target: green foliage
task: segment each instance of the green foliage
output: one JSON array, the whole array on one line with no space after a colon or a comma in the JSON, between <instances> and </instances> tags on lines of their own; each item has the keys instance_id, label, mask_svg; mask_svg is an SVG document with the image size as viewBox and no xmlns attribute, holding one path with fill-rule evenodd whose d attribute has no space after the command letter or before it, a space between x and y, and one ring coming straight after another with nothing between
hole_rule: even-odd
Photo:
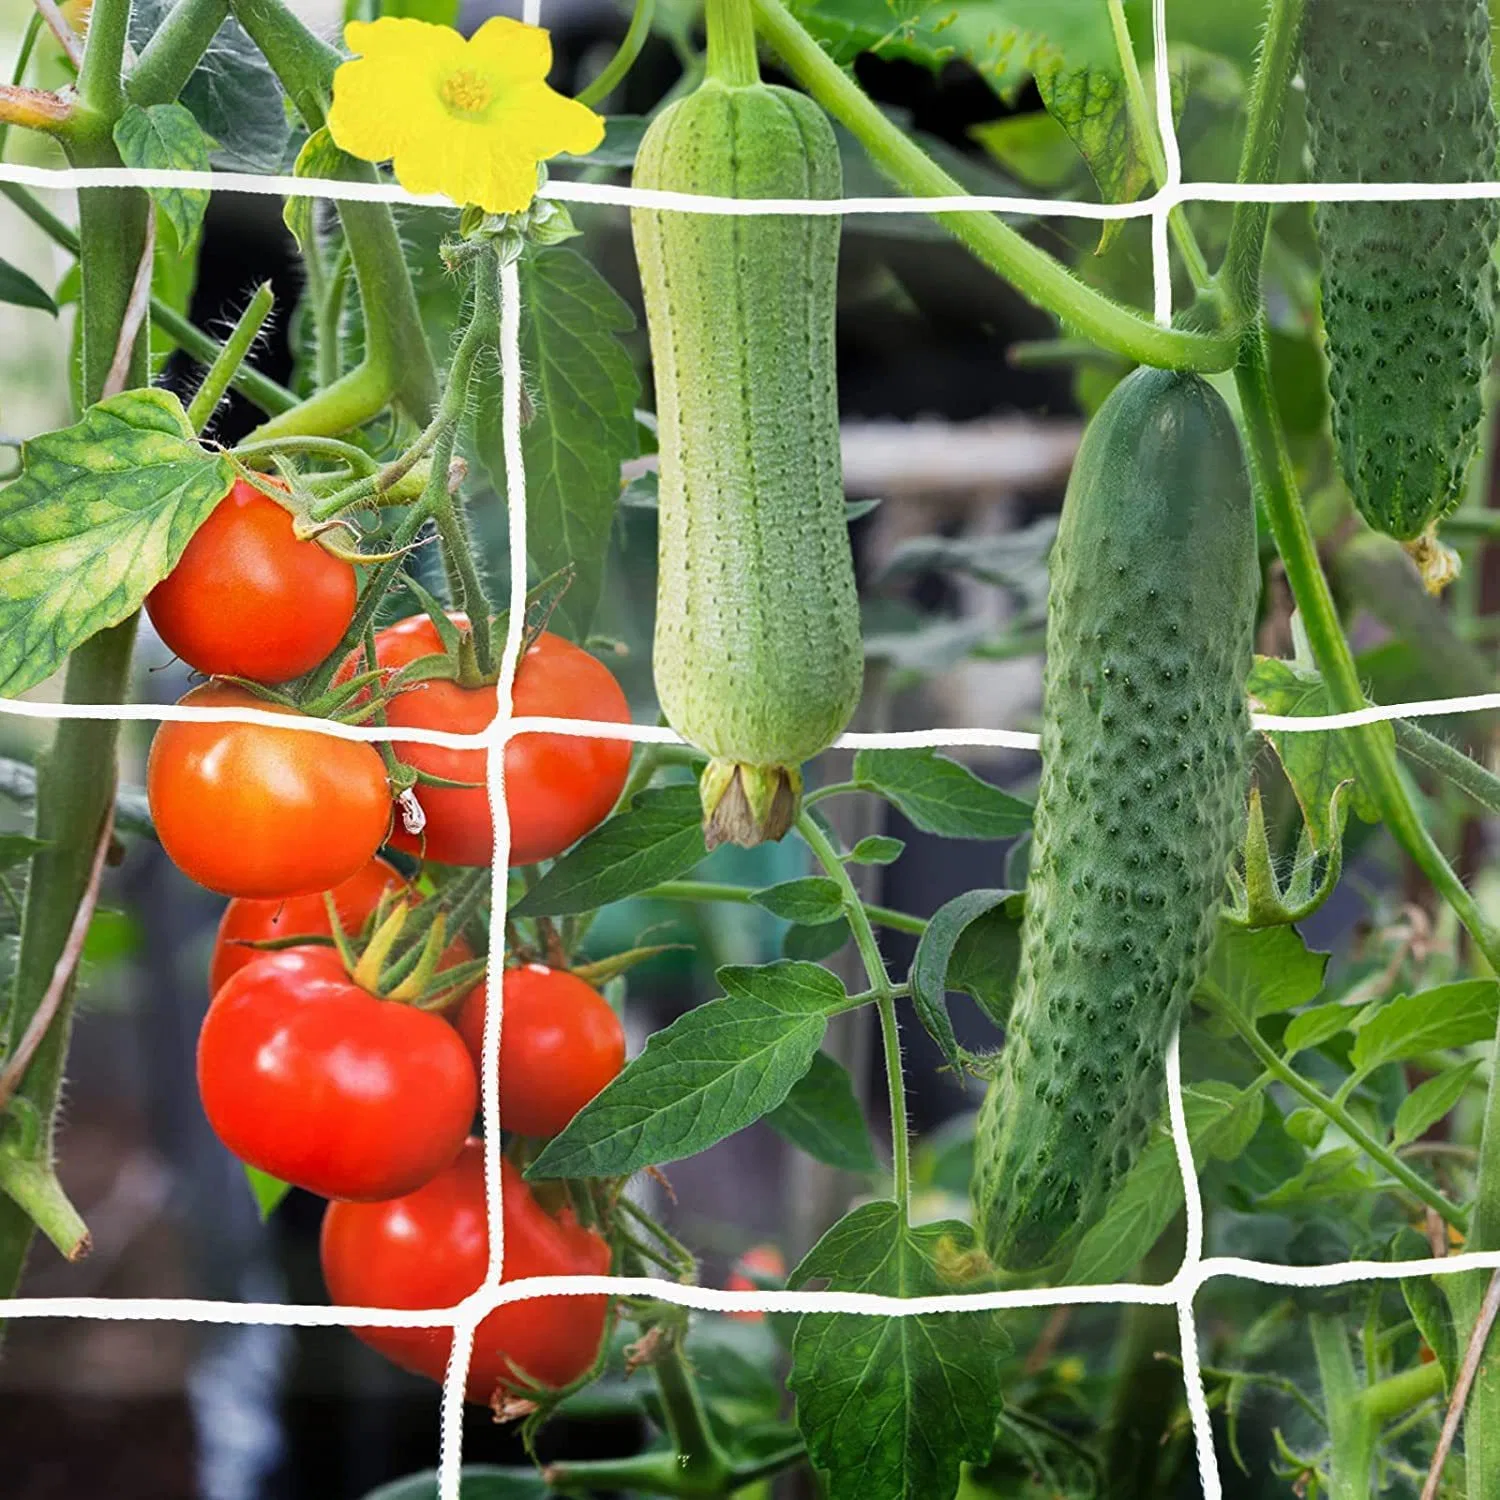
<instances>
[{"instance_id":1,"label":"green foliage","mask_svg":"<svg viewBox=\"0 0 1500 1500\"><path fill-rule=\"evenodd\" d=\"M1029 805L982 780L965 766L930 749L860 749L855 758L854 779L863 789L875 792L893 804L917 829L945 837L988 839L1011 837L1028 829L1032 812Z\"/></svg>"},{"instance_id":2,"label":"green foliage","mask_svg":"<svg viewBox=\"0 0 1500 1500\"><path fill-rule=\"evenodd\" d=\"M28 441L22 448L23 475L0 491L0 693L13 696L50 676L74 647L98 631L128 618L175 563L196 528L229 489L234 474L228 457L200 448L177 398L162 390L130 391L91 407L76 425Z\"/></svg>"},{"instance_id":3,"label":"green foliage","mask_svg":"<svg viewBox=\"0 0 1500 1500\"><path fill-rule=\"evenodd\" d=\"M826 876L810 876L786 882L754 893L751 899L772 914L795 924L817 927L834 923L843 916L843 901L839 886Z\"/></svg>"},{"instance_id":4,"label":"green foliage","mask_svg":"<svg viewBox=\"0 0 1500 1500\"><path fill-rule=\"evenodd\" d=\"M4 260L0 260L0 302L10 305L41 310L55 315L58 310L53 298L27 274Z\"/></svg>"},{"instance_id":5,"label":"green foliage","mask_svg":"<svg viewBox=\"0 0 1500 1500\"><path fill-rule=\"evenodd\" d=\"M113 135L124 166L146 171L183 171L206 172L211 169L209 143L190 111L181 104L159 104L144 109L131 105L114 126ZM210 196L206 190L186 188L153 188L148 190L157 206L171 224L181 251L190 257L195 251Z\"/></svg>"},{"instance_id":6,"label":"green foliage","mask_svg":"<svg viewBox=\"0 0 1500 1500\"><path fill-rule=\"evenodd\" d=\"M807 1313L797 1323L789 1385L795 1396L797 1422L830 1500L852 1500L873 1495L946 1500L956 1492L961 1462L988 1459L1000 1403L999 1371L1005 1336L994 1314L940 1312L904 1317L851 1313ZM909 1297L933 1296L955 1289L943 1269L945 1259L970 1247L970 1228L956 1221L910 1227L894 1202L873 1202L853 1211L824 1235L788 1281L796 1288L817 1280L836 1290Z\"/></svg>"},{"instance_id":7,"label":"green foliage","mask_svg":"<svg viewBox=\"0 0 1500 1500\"><path fill-rule=\"evenodd\" d=\"M796 1081L785 1099L765 1116L767 1123L788 1141L817 1160L841 1170L868 1175L876 1171L877 1165L869 1134L847 1071L821 1050L814 1054L809 1071Z\"/></svg>"},{"instance_id":8,"label":"green foliage","mask_svg":"<svg viewBox=\"0 0 1500 1500\"><path fill-rule=\"evenodd\" d=\"M910 994L920 1019L955 1070L963 1065L945 1002L947 989L968 990L999 1025L1004 1025L1009 990L1019 959L1019 915L1024 897L1013 891L979 889L951 899L929 921L918 944L909 976Z\"/></svg>"}]
</instances>

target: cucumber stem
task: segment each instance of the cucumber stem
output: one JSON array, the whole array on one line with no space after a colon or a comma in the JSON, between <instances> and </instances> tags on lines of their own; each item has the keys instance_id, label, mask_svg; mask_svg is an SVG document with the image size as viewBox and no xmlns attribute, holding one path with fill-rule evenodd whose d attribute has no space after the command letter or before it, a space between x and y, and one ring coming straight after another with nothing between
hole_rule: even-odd
<instances>
[{"instance_id":1,"label":"cucumber stem","mask_svg":"<svg viewBox=\"0 0 1500 1500\"><path fill-rule=\"evenodd\" d=\"M706 0L705 19L707 38L707 76L730 87L750 87L760 82L755 35L754 16L749 0Z\"/></svg>"},{"instance_id":2,"label":"cucumber stem","mask_svg":"<svg viewBox=\"0 0 1500 1500\"><path fill-rule=\"evenodd\" d=\"M1342 1319L1324 1312L1312 1313L1309 1323L1332 1443L1330 1500L1369 1500L1375 1444L1375 1426L1364 1403Z\"/></svg>"}]
</instances>

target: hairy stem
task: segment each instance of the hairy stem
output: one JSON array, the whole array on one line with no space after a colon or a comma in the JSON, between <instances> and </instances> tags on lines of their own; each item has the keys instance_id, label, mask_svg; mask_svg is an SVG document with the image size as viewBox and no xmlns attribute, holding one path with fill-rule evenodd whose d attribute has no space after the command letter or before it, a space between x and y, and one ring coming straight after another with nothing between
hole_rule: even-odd
<instances>
[{"instance_id":1,"label":"hairy stem","mask_svg":"<svg viewBox=\"0 0 1500 1500\"><path fill-rule=\"evenodd\" d=\"M244 361L275 304L270 282L265 282L257 289L205 375L187 410L188 420L194 431L202 433L224 396L235 373Z\"/></svg>"},{"instance_id":2,"label":"hairy stem","mask_svg":"<svg viewBox=\"0 0 1500 1500\"><path fill-rule=\"evenodd\" d=\"M640 899L657 899L667 901L718 901L742 904L752 902L757 888L732 884L690 880L665 881L641 893ZM868 920L875 925L920 936L926 930L927 922L923 918L879 905L862 903Z\"/></svg>"},{"instance_id":3,"label":"hairy stem","mask_svg":"<svg viewBox=\"0 0 1500 1500\"><path fill-rule=\"evenodd\" d=\"M147 44L126 82L126 92L131 102L142 107L175 101L230 12L227 0L176 0Z\"/></svg>"},{"instance_id":4,"label":"hairy stem","mask_svg":"<svg viewBox=\"0 0 1500 1500\"><path fill-rule=\"evenodd\" d=\"M1361 1400L1361 1392L1349 1343L1341 1318L1315 1311L1308 1319L1332 1444L1330 1500L1370 1500L1376 1428Z\"/></svg>"}]
</instances>

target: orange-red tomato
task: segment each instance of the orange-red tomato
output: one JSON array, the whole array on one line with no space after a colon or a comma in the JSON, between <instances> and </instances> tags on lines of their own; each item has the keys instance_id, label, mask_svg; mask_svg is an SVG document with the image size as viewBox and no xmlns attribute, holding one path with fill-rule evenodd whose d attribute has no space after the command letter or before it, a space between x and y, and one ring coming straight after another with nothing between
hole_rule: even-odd
<instances>
[{"instance_id":1,"label":"orange-red tomato","mask_svg":"<svg viewBox=\"0 0 1500 1500\"><path fill-rule=\"evenodd\" d=\"M779 1249L775 1245L765 1244L751 1247L738 1259L726 1282L726 1289L736 1291L752 1291L763 1289L753 1277L782 1280L786 1273L785 1261ZM742 1321L762 1321L765 1314L758 1310L736 1310L727 1316Z\"/></svg>"},{"instance_id":2,"label":"orange-red tomato","mask_svg":"<svg viewBox=\"0 0 1500 1500\"><path fill-rule=\"evenodd\" d=\"M625 1054L625 1034L619 1018L599 993L575 975L535 964L505 970L499 1060L500 1119L504 1128L529 1137L555 1135L622 1070ZM488 981L473 988L462 1003L456 1022L477 1067L481 1065Z\"/></svg>"},{"instance_id":3,"label":"orange-red tomato","mask_svg":"<svg viewBox=\"0 0 1500 1500\"><path fill-rule=\"evenodd\" d=\"M289 681L313 669L339 645L356 608L357 584L354 568L315 541L297 539L289 511L240 478L193 535L172 572L149 593L144 607L163 642L188 665L208 675L234 676L271 684Z\"/></svg>"},{"instance_id":4,"label":"orange-red tomato","mask_svg":"<svg viewBox=\"0 0 1500 1500\"><path fill-rule=\"evenodd\" d=\"M505 751L506 800L511 822L510 865L528 864L558 855L603 820L615 804L629 771L630 742L533 732L510 740ZM441 778L473 784L463 789L419 785L414 789L428 821L420 839L398 829L390 843L444 864L484 866L493 859L493 828L486 785L486 753L482 750L456 750L397 740L395 750L404 763ZM557 636L543 632L519 664L513 697L515 715L629 723L629 703L609 670L589 653ZM440 679L417 684L397 695L387 709L389 724L478 734L494 720L498 694L493 686L470 690ZM392 670L443 649L434 624L425 614L402 620L376 634L378 666Z\"/></svg>"},{"instance_id":5,"label":"orange-red tomato","mask_svg":"<svg viewBox=\"0 0 1500 1500\"><path fill-rule=\"evenodd\" d=\"M411 1309L448 1309L479 1288L487 1271L489 1250L482 1143L471 1138L454 1162L416 1192L388 1203L331 1203L324 1216L320 1245L323 1274L331 1300L335 1305ZM608 1299L597 1294L537 1297L497 1308L478 1327L468 1374L467 1400L485 1405L500 1390L518 1388L517 1369L549 1387L565 1386L586 1371L594 1361L604 1334ZM503 1281L550 1275L608 1274L610 1250L600 1235L579 1225L568 1207L551 1217L537 1202L525 1180L508 1161L502 1161ZM442 1381L453 1338L448 1328L355 1328L355 1335L404 1369Z\"/></svg>"},{"instance_id":6,"label":"orange-red tomato","mask_svg":"<svg viewBox=\"0 0 1500 1500\"><path fill-rule=\"evenodd\" d=\"M308 946L262 955L230 977L214 997L201 1028L197 1050L197 1076L204 1110L217 1136L239 1159L294 1185L333 1199L386 1200L415 1190L452 1162L467 1139L477 1106L477 1080L466 1049L442 1017L406 1004L379 998L353 983L334 949Z\"/></svg>"},{"instance_id":7,"label":"orange-red tomato","mask_svg":"<svg viewBox=\"0 0 1500 1500\"><path fill-rule=\"evenodd\" d=\"M210 993L216 993L230 975L267 951L248 945L301 936L332 936L323 892L277 899L237 898L229 902L220 921L210 966ZM357 936L387 891L399 892L410 905L422 899L393 866L377 856L357 873L330 891L344 931L351 937ZM467 941L459 936L448 945L440 961L439 970L472 960L474 953Z\"/></svg>"},{"instance_id":8,"label":"orange-red tomato","mask_svg":"<svg viewBox=\"0 0 1500 1500\"><path fill-rule=\"evenodd\" d=\"M158 839L175 864L200 885L229 896L273 898L322 892L352 878L368 863L384 839L390 824L391 798L383 761L372 745L309 732L238 723L165 722L153 738L147 769L148 799ZM180 702L200 707L255 708L293 717L297 711L270 704L233 685L211 682L189 692Z\"/></svg>"}]
</instances>

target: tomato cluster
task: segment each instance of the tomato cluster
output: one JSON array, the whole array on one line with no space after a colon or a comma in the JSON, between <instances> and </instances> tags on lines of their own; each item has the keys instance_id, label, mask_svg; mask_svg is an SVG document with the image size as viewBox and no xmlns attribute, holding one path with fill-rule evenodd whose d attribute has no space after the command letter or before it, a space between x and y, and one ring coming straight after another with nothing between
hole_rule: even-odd
<instances>
[{"instance_id":1,"label":"tomato cluster","mask_svg":"<svg viewBox=\"0 0 1500 1500\"><path fill-rule=\"evenodd\" d=\"M333 683L374 668L352 706L384 709L395 761L412 771L426 826L412 835L395 816L388 762L374 745L316 732L296 702L327 713L295 683L325 666L349 634L359 594L353 566L297 532L290 506L241 480L193 537L174 571L151 594L147 608L165 644L210 679L182 701L196 707L265 710L273 723L167 722L156 733L148 761L147 788L156 830L170 858L195 881L228 897L209 968L212 998L199 1035L196 1072L204 1110L219 1139L244 1163L328 1199L321 1251L329 1294L338 1304L447 1309L477 1290L489 1269L483 1144L471 1135L479 1105L488 986L463 935L453 935L433 968L426 922L391 956L415 907L449 902L447 880L417 885L378 853L384 845L440 866L487 867L495 857L485 749L449 750L399 738L401 730L483 731L498 713L497 686L473 679L473 667L395 677L417 659L445 653L439 627L424 613L376 632L374 663L349 653ZM554 1136L622 1069L626 1042L618 1016L592 987L564 969L525 963L503 971L504 1012L497 1066L503 1127L516 1137ZM630 766L628 741L528 732L506 743L504 781L513 865L552 859L599 823L616 803ZM468 1381L471 1399L487 1401L501 1388L568 1384L592 1365L605 1330L606 1297L540 1298L501 1307L480 1324ZM566 1209L548 1212L507 1158L502 1165L505 1279L609 1271L609 1243ZM516 715L628 722L628 703L608 669L582 649L545 632L527 646L512 691ZM447 1330L357 1330L362 1338L403 1367L441 1380L452 1338ZM293 686L264 696L254 684Z\"/></svg>"}]
</instances>

